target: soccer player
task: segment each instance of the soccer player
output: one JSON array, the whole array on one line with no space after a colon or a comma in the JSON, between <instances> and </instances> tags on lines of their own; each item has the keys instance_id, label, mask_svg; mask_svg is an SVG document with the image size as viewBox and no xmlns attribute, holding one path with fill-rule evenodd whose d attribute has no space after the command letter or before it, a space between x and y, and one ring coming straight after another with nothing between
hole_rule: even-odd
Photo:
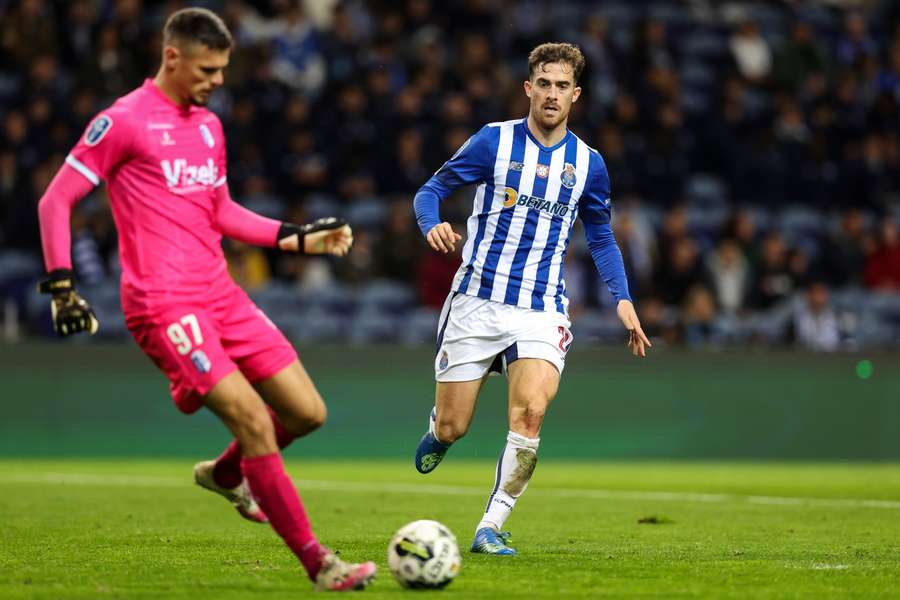
<instances>
[{"instance_id":1,"label":"soccer player","mask_svg":"<svg viewBox=\"0 0 900 600\"><path fill-rule=\"evenodd\" d=\"M629 334L628 345L636 356L644 357L649 344L630 299L622 257L610 227L610 182L602 156L567 129L569 111L581 92L577 82L585 63L581 50L567 43L548 43L537 46L528 56L529 77L523 88L531 103L527 118L488 124L474 135L418 190L414 203L419 226L433 250L447 254L463 238L439 217L439 204L462 185L478 184L461 263L440 316L435 364L436 392L428 427L417 448L414 465L421 474L434 471L452 444L467 432L481 387L490 371L506 372L509 384L509 433L497 464L495 484L471 546L473 552L500 555L516 555L502 527L529 482L536 465L540 431L545 412L556 395L566 354L572 343L562 268L574 221L580 215L595 265L617 302L617 313Z\"/></svg>"},{"instance_id":2,"label":"soccer player","mask_svg":"<svg viewBox=\"0 0 900 600\"><path fill-rule=\"evenodd\" d=\"M105 179L119 236L122 305L127 326L140 347L167 376L176 406L186 414L205 406L216 414L236 437L218 459L195 466L196 483L229 499L246 519L269 523L304 566L316 589L338 591L363 588L375 576L375 563L349 564L318 543L302 503L283 466L279 448L323 425L327 408L288 341L228 275L221 245L222 235L247 243L300 253L345 255L353 242L350 227L334 217L302 226L264 218L231 201L226 183L225 137L218 117L205 108L211 93L222 84L233 41L222 19L206 9L190 8L174 12L165 24L161 67L156 75L97 115L52 181L39 204L41 236L48 278L39 288L50 295L54 328L63 337L82 331L96 332L99 324L90 306L75 290L71 267L69 221L73 205Z\"/></svg>"}]
</instances>

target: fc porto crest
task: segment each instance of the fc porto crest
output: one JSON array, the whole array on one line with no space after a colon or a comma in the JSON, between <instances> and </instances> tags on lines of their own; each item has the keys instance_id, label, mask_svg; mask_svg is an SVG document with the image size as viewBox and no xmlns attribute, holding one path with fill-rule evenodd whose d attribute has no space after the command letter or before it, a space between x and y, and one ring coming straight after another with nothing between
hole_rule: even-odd
<instances>
[{"instance_id":1,"label":"fc porto crest","mask_svg":"<svg viewBox=\"0 0 900 600\"><path fill-rule=\"evenodd\" d=\"M571 163L565 163L564 168L560 176L561 182L564 187L570 189L574 188L577 182L576 170L574 165Z\"/></svg>"},{"instance_id":2,"label":"fc porto crest","mask_svg":"<svg viewBox=\"0 0 900 600\"><path fill-rule=\"evenodd\" d=\"M113 122L111 118L105 114L101 114L91 123L86 132L84 138L85 145L94 146L100 142L112 126Z\"/></svg>"},{"instance_id":3,"label":"fc porto crest","mask_svg":"<svg viewBox=\"0 0 900 600\"><path fill-rule=\"evenodd\" d=\"M448 354L445 349L442 353L439 363L439 370L444 371L449 365L449 358Z\"/></svg>"},{"instance_id":4,"label":"fc porto crest","mask_svg":"<svg viewBox=\"0 0 900 600\"><path fill-rule=\"evenodd\" d=\"M215 143L215 139L206 124L201 124L199 127L200 132L203 139L207 146L210 148L214 147Z\"/></svg>"}]
</instances>

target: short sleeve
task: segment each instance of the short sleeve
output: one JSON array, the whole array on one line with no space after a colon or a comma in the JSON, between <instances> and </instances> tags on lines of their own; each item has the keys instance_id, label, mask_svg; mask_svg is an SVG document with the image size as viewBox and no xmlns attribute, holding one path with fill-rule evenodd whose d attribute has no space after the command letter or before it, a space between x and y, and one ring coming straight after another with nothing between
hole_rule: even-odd
<instances>
[{"instance_id":1,"label":"short sleeve","mask_svg":"<svg viewBox=\"0 0 900 600\"><path fill-rule=\"evenodd\" d=\"M136 138L126 111L112 107L98 114L87 126L84 133L66 159L66 163L96 185L111 174L117 166L130 157Z\"/></svg>"}]
</instances>

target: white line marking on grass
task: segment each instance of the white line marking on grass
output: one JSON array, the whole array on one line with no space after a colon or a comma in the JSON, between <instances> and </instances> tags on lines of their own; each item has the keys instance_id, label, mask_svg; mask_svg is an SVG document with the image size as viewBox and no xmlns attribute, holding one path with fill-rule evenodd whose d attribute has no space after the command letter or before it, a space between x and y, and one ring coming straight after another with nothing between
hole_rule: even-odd
<instances>
[{"instance_id":1,"label":"white line marking on grass","mask_svg":"<svg viewBox=\"0 0 900 600\"><path fill-rule=\"evenodd\" d=\"M528 496L561 497L595 499L673 502L724 503L743 503L768 506L808 506L828 508L867 508L900 510L900 501L893 500L796 497L782 497L747 495L656 491L639 491L588 489L544 488L537 487L531 489ZM13 473L0 477L0 483L18 483L129 487L161 487L174 488L190 485L193 480L189 477L180 478L164 476L45 472L41 473ZM472 486L379 482L312 480L300 479L295 481L301 490L312 490L359 493L386 493L479 496L486 496L486 488Z\"/></svg>"}]
</instances>

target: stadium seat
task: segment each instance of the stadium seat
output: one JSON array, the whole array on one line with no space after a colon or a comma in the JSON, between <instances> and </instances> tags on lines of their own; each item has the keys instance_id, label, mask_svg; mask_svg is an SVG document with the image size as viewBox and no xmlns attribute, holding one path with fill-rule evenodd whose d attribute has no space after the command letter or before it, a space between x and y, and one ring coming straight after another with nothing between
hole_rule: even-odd
<instances>
[{"instance_id":1,"label":"stadium seat","mask_svg":"<svg viewBox=\"0 0 900 600\"><path fill-rule=\"evenodd\" d=\"M391 343L398 341L401 327L405 321L405 317L390 311L381 310L374 306L365 306L355 315L347 332L346 340L352 344L362 345L366 344Z\"/></svg>"},{"instance_id":2,"label":"stadium seat","mask_svg":"<svg viewBox=\"0 0 900 600\"><path fill-rule=\"evenodd\" d=\"M413 308L415 304L415 292L410 285L390 280L380 279L367 284L357 292L357 296L361 310L369 308L374 308L378 310L397 313L405 312Z\"/></svg>"},{"instance_id":3,"label":"stadium seat","mask_svg":"<svg viewBox=\"0 0 900 600\"><path fill-rule=\"evenodd\" d=\"M427 345L433 343L436 338L439 316L439 311L435 309L426 307L422 307L412 311L403 319L400 325L400 341L404 344L412 346Z\"/></svg>"}]
</instances>

